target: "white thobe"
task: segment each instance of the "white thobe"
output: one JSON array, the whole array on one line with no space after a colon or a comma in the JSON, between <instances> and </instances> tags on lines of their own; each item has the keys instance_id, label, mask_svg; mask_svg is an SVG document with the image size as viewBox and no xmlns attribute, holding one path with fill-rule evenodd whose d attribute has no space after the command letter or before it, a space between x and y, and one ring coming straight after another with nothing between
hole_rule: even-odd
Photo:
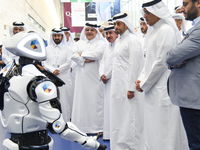
<instances>
[{"instance_id":1,"label":"white thobe","mask_svg":"<svg viewBox=\"0 0 200 150\"><path fill-rule=\"evenodd\" d=\"M76 42L68 41L66 43L72 50L73 48L73 47L75 43Z\"/></svg>"},{"instance_id":2,"label":"white thobe","mask_svg":"<svg viewBox=\"0 0 200 150\"><path fill-rule=\"evenodd\" d=\"M66 45L60 44L58 45L50 45L46 48L47 52L47 58L43 63L43 67L44 65L45 69L50 71L53 73L56 69L60 71L59 72L58 77L65 82L65 85L59 87L59 93L61 105L62 112L65 122L70 121L72 109L71 87L71 77L70 73L71 57L71 51L69 47Z\"/></svg>"},{"instance_id":3,"label":"white thobe","mask_svg":"<svg viewBox=\"0 0 200 150\"><path fill-rule=\"evenodd\" d=\"M75 86L75 82L76 70L76 66L77 64L73 61L71 61L71 65L72 71L70 72L71 76L71 82L72 96L72 101L73 103L73 98ZM68 41L67 44L70 48L72 51L73 49L73 48L76 43L71 41Z\"/></svg>"},{"instance_id":4,"label":"white thobe","mask_svg":"<svg viewBox=\"0 0 200 150\"><path fill-rule=\"evenodd\" d=\"M73 48L72 60L76 62L77 63L76 70L75 88L74 95L73 105L72 118L72 122L77 125L78 128L82 131L86 133L92 133L103 132L103 83L98 79L100 78L99 73L99 69L100 61L103 55L106 46L104 41L95 38L89 41L87 40L79 40L75 45L74 50ZM95 60L95 62L87 63L85 63L85 59ZM77 52L82 52L82 56L79 56Z\"/></svg>"},{"instance_id":5,"label":"white thobe","mask_svg":"<svg viewBox=\"0 0 200 150\"><path fill-rule=\"evenodd\" d=\"M144 46L145 35L147 34L140 33L139 35L138 33L139 41L141 42L142 50Z\"/></svg>"},{"instance_id":6,"label":"white thobe","mask_svg":"<svg viewBox=\"0 0 200 150\"><path fill-rule=\"evenodd\" d=\"M103 55L103 57L101 61L99 70L100 78L103 75L105 75L107 79L109 79L107 83L104 86L104 119L103 134L103 138L106 139L110 139L110 89L111 83L112 67L113 49L114 49L115 41L112 43L108 43Z\"/></svg>"},{"instance_id":7,"label":"white thobe","mask_svg":"<svg viewBox=\"0 0 200 150\"><path fill-rule=\"evenodd\" d=\"M145 37L146 39L146 34L141 33L141 34L138 35L139 39L139 40L141 43L142 48L144 56L145 59L146 55L146 48L144 47Z\"/></svg>"},{"instance_id":8,"label":"white thobe","mask_svg":"<svg viewBox=\"0 0 200 150\"><path fill-rule=\"evenodd\" d=\"M142 98L142 94L135 90L135 83L140 73L143 66L143 54L140 42L139 43L138 37L132 34L127 30L116 40L116 43L114 49L114 53L112 67L111 87L110 116L110 138L111 150L123 150L127 149L132 150L140 150L143 145L142 142L143 142L142 138L143 130L143 113ZM135 91L135 96L131 99L127 98L127 91Z\"/></svg>"},{"instance_id":9,"label":"white thobe","mask_svg":"<svg viewBox=\"0 0 200 150\"><path fill-rule=\"evenodd\" d=\"M167 92L167 82L170 71L167 69L165 61L166 61L166 54L170 49L176 45L175 41L175 34L174 30L161 19L153 26L153 30L146 44L147 51L146 62L141 74L142 75L137 79L141 81L140 86L144 91L145 129L145 140L146 150L188 150L186 137L180 117L179 108L171 103L170 99Z\"/></svg>"},{"instance_id":10,"label":"white thobe","mask_svg":"<svg viewBox=\"0 0 200 150\"><path fill-rule=\"evenodd\" d=\"M179 30L180 37L180 41L179 39L178 42L179 44L183 39L184 38L183 31L181 30Z\"/></svg>"}]
</instances>

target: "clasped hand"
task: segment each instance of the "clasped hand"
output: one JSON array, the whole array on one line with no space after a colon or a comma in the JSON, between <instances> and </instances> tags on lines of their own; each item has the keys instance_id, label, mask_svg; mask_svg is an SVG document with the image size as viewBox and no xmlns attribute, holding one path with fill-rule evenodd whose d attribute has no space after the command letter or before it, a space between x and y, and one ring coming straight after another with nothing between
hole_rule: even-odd
<instances>
[{"instance_id":1,"label":"clasped hand","mask_svg":"<svg viewBox=\"0 0 200 150\"><path fill-rule=\"evenodd\" d=\"M107 79L105 74L104 73L101 77L102 80L105 85L107 83L109 79Z\"/></svg>"},{"instance_id":2,"label":"clasped hand","mask_svg":"<svg viewBox=\"0 0 200 150\"><path fill-rule=\"evenodd\" d=\"M138 80L135 82L136 86L136 90L140 92L144 92L143 91L140 87L140 82L142 81Z\"/></svg>"},{"instance_id":3,"label":"clasped hand","mask_svg":"<svg viewBox=\"0 0 200 150\"><path fill-rule=\"evenodd\" d=\"M85 59L85 63L88 63L95 62L95 60ZM83 55L82 54L82 52L78 52L79 56Z\"/></svg>"}]
</instances>

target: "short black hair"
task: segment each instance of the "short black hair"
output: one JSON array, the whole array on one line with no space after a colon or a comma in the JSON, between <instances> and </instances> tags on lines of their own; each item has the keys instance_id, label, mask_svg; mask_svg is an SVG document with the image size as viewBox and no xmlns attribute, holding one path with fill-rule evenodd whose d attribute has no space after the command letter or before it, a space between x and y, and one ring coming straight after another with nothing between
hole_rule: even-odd
<instances>
[{"instance_id":1,"label":"short black hair","mask_svg":"<svg viewBox=\"0 0 200 150\"><path fill-rule=\"evenodd\" d=\"M0 45L0 48L2 48L2 45Z\"/></svg>"}]
</instances>

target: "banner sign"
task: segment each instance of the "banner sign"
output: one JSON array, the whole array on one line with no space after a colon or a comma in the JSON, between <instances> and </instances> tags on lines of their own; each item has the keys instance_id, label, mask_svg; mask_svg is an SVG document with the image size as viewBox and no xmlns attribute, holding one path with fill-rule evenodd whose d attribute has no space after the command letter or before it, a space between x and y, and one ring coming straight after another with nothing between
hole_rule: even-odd
<instances>
[{"instance_id":1,"label":"banner sign","mask_svg":"<svg viewBox=\"0 0 200 150\"><path fill-rule=\"evenodd\" d=\"M80 33L81 28L82 29L86 22L94 23L95 24L99 24L99 25L111 18L116 14L120 13L120 0L116 0L113 2L94 2L76 3L70 3L72 2L63 3L64 11L64 24L65 26L70 28L72 32L76 32Z\"/></svg>"},{"instance_id":2,"label":"banner sign","mask_svg":"<svg viewBox=\"0 0 200 150\"><path fill-rule=\"evenodd\" d=\"M73 32L78 33L80 33L82 31L83 27L83 25L80 27L73 27L72 24L72 17L71 13L72 15L71 11L72 13L71 8L71 4L73 3L65 3L63 4L64 12L64 26L70 28L70 32L75 33Z\"/></svg>"}]
</instances>

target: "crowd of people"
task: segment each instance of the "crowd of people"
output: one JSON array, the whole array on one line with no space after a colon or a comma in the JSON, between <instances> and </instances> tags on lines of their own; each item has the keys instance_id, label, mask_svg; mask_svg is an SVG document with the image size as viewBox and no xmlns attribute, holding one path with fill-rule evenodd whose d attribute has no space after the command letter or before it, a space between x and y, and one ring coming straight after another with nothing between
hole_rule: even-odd
<instances>
[{"instance_id":1,"label":"crowd of people","mask_svg":"<svg viewBox=\"0 0 200 150\"><path fill-rule=\"evenodd\" d=\"M112 18L108 20L108 26L100 26L90 23L86 23L80 35L80 39L73 39L69 27L53 28L50 36L50 40L46 48L47 54L47 60L40 62L35 62L35 64L40 71L46 70L52 73L65 82L63 86L59 88L59 97L61 105L63 117L66 122L72 121L80 130L88 134L103 134L103 140L110 140L110 144L111 150L200 150L200 114L200 95L198 91L200 79L199 69L200 65L200 33L200 0L183 0L183 7L175 7L174 14L171 14L169 10L162 0L153 0L142 5L142 16L139 21L140 25L140 29L136 33L134 27L126 13L117 14ZM14 59L17 64L19 61L18 57L6 50L3 43L0 65L4 66ZM10 29L10 36L26 30L24 23L15 21ZM187 30L187 20L193 21L193 27Z\"/></svg>"}]
</instances>

